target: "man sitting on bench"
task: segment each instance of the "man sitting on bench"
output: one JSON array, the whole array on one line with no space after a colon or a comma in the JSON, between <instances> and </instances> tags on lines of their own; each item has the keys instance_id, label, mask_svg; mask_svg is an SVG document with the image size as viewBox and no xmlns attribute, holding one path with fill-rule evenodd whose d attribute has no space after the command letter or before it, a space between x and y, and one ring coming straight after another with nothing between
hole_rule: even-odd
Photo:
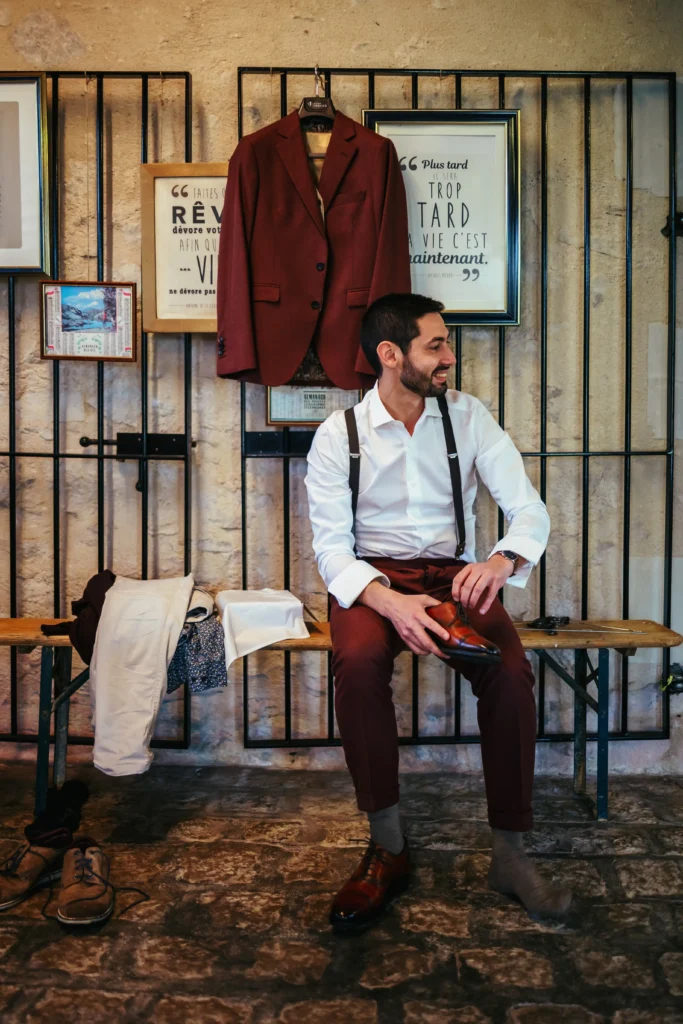
<instances>
[{"instance_id":1,"label":"man sitting on bench","mask_svg":"<svg viewBox=\"0 0 683 1024\"><path fill-rule=\"evenodd\" d=\"M368 813L371 839L360 864L333 902L329 921L337 932L353 932L370 925L409 883L410 859L399 816L398 741L391 686L394 659L401 650L440 656L469 680L478 701L478 718L493 854L489 875L490 887L518 899L534 917L562 917L570 906L571 893L549 886L523 851L522 833L531 829L536 729L534 678L515 629L496 594L506 582L523 587L546 547L550 527L546 508L525 473L522 458L513 443L478 399L447 387L447 373L456 364L439 302L419 295L397 294L384 296L369 307L361 325L361 347L380 379L351 413L335 412L319 427L308 457L307 487L315 553L319 570L331 596L331 629L337 722L360 809ZM475 469L508 520L508 533L483 563L475 561L473 504L476 492ZM437 621L427 612L446 600L456 603L436 612Z\"/></svg>"}]
</instances>

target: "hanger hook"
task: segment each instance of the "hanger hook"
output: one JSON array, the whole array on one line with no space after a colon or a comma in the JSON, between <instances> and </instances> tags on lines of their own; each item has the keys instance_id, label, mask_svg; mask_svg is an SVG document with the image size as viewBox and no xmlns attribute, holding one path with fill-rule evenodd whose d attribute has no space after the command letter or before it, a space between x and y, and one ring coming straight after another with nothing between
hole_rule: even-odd
<instances>
[{"instance_id":1,"label":"hanger hook","mask_svg":"<svg viewBox=\"0 0 683 1024\"><path fill-rule=\"evenodd\" d=\"M319 70L319 66L316 62L314 73L315 77L315 93L316 97L320 97L321 82L321 78Z\"/></svg>"}]
</instances>

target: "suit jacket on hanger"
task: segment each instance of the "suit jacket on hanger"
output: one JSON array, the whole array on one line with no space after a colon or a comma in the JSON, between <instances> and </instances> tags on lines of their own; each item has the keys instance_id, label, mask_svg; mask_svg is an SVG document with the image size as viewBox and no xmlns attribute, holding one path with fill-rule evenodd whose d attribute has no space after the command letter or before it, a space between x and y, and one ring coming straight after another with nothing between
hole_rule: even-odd
<instances>
[{"instance_id":1,"label":"suit jacket on hanger","mask_svg":"<svg viewBox=\"0 0 683 1024\"><path fill-rule=\"evenodd\" d=\"M307 157L298 113L294 113L240 141L231 160L221 228L217 297L218 311L218 376L272 385L284 384L293 376L313 340L326 374L336 386L347 389L371 386L376 377L359 347L359 325L366 306L386 293L411 291L406 200L402 174L392 142L337 112L318 188L325 209L323 219Z\"/></svg>"}]
</instances>

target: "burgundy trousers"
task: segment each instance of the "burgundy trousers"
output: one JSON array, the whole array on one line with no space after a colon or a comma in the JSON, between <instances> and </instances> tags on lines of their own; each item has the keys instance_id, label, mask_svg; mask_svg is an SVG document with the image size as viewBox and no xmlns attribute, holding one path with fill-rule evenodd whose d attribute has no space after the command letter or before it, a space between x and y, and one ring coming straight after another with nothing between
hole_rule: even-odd
<instances>
[{"instance_id":1,"label":"burgundy trousers","mask_svg":"<svg viewBox=\"0 0 683 1024\"><path fill-rule=\"evenodd\" d=\"M331 614L332 661L335 686L335 709L346 760L354 783L359 809L373 812L395 804L399 798L398 765L398 737L391 685L395 656L406 648L390 621L367 606L357 604L345 610L332 597ZM477 712L490 826L515 831L527 831L533 826L531 804L536 742L536 710L533 690L534 676L510 617L497 598L485 616L472 608L467 611L474 629L500 647L503 661L498 664L480 664L464 659L452 659L449 664L467 678L477 699ZM405 594L428 594L441 601L450 597L453 578L466 566L462 561L431 559L400 560L378 558L366 559L389 577L393 589Z\"/></svg>"}]
</instances>

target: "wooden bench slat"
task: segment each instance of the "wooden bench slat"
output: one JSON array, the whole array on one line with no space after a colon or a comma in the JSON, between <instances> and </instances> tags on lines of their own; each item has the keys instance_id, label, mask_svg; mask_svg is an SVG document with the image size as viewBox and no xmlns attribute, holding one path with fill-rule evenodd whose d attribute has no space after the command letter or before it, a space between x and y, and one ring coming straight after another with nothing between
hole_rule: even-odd
<instances>
[{"instance_id":1,"label":"wooden bench slat","mask_svg":"<svg viewBox=\"0 0 683 1024\"><path fill-rule=\"evenodd\" d=\"M608 630L592 633L558 632L557 636L549 636L543 631L530 629L526 623L515 623L524 650L581 649L617 648L624 649L676 647L683 642L683 637L676 632L651 620L591 620L585 622L573 621L567 625L566 630L578 630L582 628L598 630L605 626L631 629L639 632L623 633ZM44 637L40 629L41 624L68 621L48 618L0 618L0 646L53 647L70 646L69 636ZM281 651L331 651L330 628L328 623L306 622L310 634L307 639L285 640L271 645L269 649Z\"/></svg>"}]
</instances>

